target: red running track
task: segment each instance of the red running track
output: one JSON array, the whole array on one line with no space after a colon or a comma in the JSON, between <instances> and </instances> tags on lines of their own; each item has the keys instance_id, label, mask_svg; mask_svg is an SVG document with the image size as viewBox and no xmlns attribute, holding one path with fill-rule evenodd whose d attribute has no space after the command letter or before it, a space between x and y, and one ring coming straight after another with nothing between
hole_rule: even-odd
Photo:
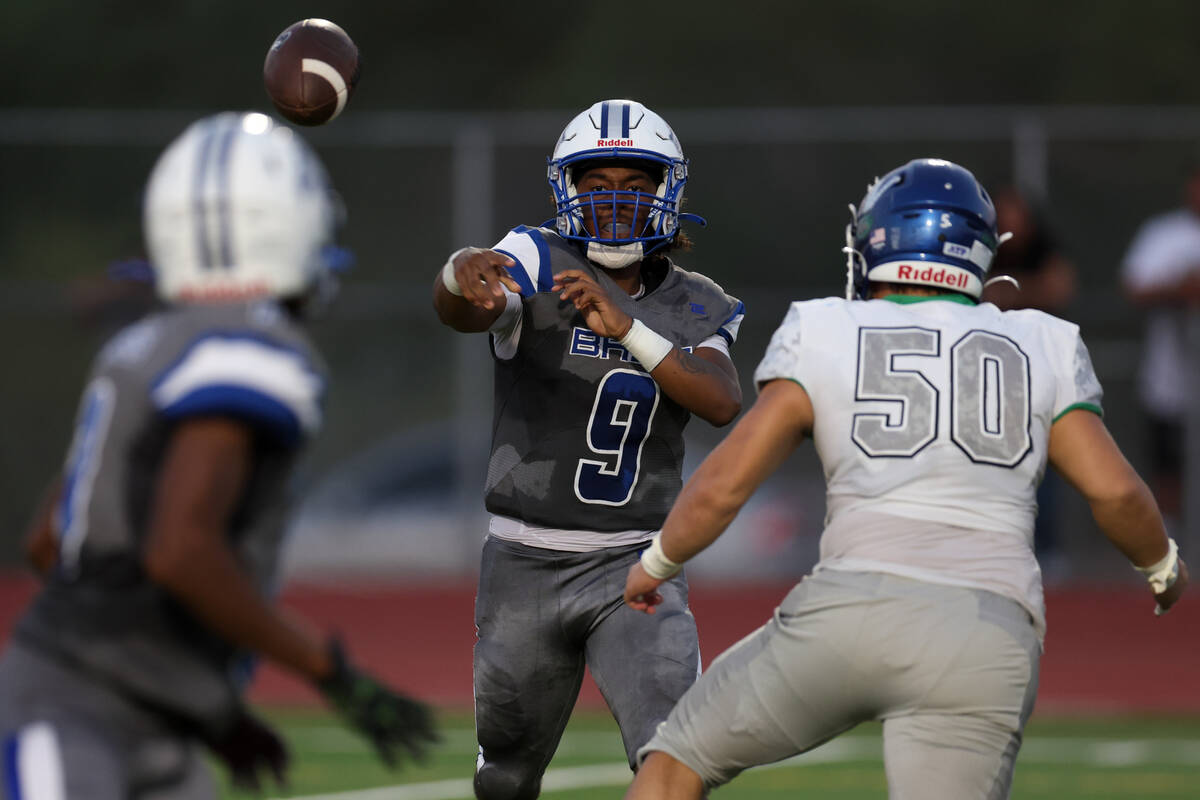
<instances>
[{"instance_id":1,"label":"red running track","mask_svg":"<svg viewBox=\"0 0 1200 800\"><path fill-rule=\"evenodd\" d=\"M1200 713L1200 596L1189 596L1165 618L1152 617L1152 600L1137 585L1072 587L1047 591L1049 635L1042 667L1038 709L1044 713ZM400 687L442 706L471 707L474 583L459 581L450 583L419 583L330 587L299 584L286 590L282 603L323 630L340 631L358 661ZM699 625L704 664L764 621L791 584L753 585L700 584L692 588L691 603ZM306 684L265 665L252 688L255 701L277 704L310 704L318 700ZM33 581L23 576L0 577L0 636L4 637L35 589ZM603 707L602 699L589 678L579 701L585 707Z\"/></svg>"}]
</instances>

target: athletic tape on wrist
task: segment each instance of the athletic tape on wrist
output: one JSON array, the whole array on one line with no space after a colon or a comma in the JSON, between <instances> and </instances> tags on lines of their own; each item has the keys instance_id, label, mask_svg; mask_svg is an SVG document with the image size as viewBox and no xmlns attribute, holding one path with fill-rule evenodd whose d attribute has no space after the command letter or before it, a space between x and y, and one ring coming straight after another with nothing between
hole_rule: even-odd
<instances>
[{"instance_id":1,"label":"athletic tape on wrist","mask_svg":"<svg viewBox=\"0 0 1200 800\"><path fill-rule=\"evenodd\" d=\"M673 349L673 345L668 340L656 333L639 320L635 319L629 331L618 341L648 372L654 370L669 353Z\"/></svg>"},{"instance_id":2,"label":"athletic tape on wrist","mask_svg":"<svg viewBox=\"0 0 1200 800\"><path fill-rule=\"evenodd\" d=\"M1145 567L1134 566L1134 568L1145 576L1155 594L1160 594L1170 588L1178 577L1178 547L1174 539L1168 538L1169 549L1167 555L1161 560L1155 564Z\"/></svg>"},{"instance_id":3,"label":"athletic tape on wrist","mask_svg":"<svg viewBox=\"0 0 1200 800\"><path fill-rule=\"evenodd\" d=\"M443 284L450 293L460 297L463 296L463 292L455 277L454 261L458 256L472 248L463 248L452 253L444 265L441 274Z\"/></svg>"},{"instance_id":4,"label":"athletic tape on wrist","mask_svg":"<svg viewBox=\"0 0 1200 800\"><path fill-rule=\"evenodd\" d=\"M640 561L644 570L650 577L660 580L664 580L672 577L680 571L683 565L670 560L665 554L661 545L661 533L654 536L649 547L642 553Z\"/></svg>"}]
</instances>

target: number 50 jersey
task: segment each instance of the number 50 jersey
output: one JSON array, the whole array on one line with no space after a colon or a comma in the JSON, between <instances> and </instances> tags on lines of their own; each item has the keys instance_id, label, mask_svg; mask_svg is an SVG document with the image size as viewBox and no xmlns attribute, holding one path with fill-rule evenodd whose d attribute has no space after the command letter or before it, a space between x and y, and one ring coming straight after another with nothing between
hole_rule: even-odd
<instances>
[{"instance_id":1,"label":"number 50 jersey","mask_svg":"<svg viewBox=\"0 0 1200 800\"><path fill-rule=\"evenodd\" d=\"M1034 310L1002 312L989 303L977 306L955 302L955 296L895 296L874 301L848 301L834 298L794 303L755 373L756 384L782 377L800 383L810 396L815 414L814 439L827 481L827 524L840 514L867 506L872 511L972 528L1030 535L1036 510L1035 491L1045 469L1050 425L1067 411L1083 407L1100 414L1101 389L1076 325Z\"/></svg>"}]
</instances>

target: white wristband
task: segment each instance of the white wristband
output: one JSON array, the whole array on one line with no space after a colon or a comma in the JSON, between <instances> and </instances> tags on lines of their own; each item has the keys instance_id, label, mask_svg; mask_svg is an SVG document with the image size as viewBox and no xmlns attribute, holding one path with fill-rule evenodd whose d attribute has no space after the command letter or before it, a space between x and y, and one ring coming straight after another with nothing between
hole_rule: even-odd
<instances>
[{"instance_id":1,"label":"white wristband","mask_svg":"<svg viewBox=\"0 0 1200 800\"><path fill-rule=\"evenodd\" d=\"M463 292L455 277L454 262L457 257L464 253L484 252L484 248L472 247L464 247L451 254L442 269L441 273L443 284L450 293L460 297L463 296Z\"/></svg>"},{"instance_id":2,"label":"white wristband","mask_svg":"<svg viewBox=\"0 0 1200 800\"><path fill-rule=\"evenodd\" d=\"M675 575L681 570L683 565L672 561L666 556L661 546L661 533L654 536L649 547L642 553L640 562L644 570L650 577L660 580L665 580Z\"/></svg>"},{"instance_id":3,"label":"white wristband","mask_svg":"<svg viewBox=\"0 0 1200 800\"><path fill-rule=\"evenodd\" d=\"M454 262L455 258L466 249L457 251L451 255L443 267L441 274L443 284L450 293L457 296L463 296L463 292L455 277Z\"/></svg>"},{"instance_id":4,"label":"white wristband","mask_svg":"<svg viewBox=\"0 0 1200 800\"><path fill-rule=\"evenodd\" d=\"M652 330L639 320L634 319L631 328L619 341L622 346L634 358L649 372L653 371L670 352L673 348L672 343Z\"/></svg>"},{"instance_id":5,"label":"white wristband","mask_svg":"<svg viewBox=\"0 0 1200 800\"><path fill-rule=\"evenodd\" d=\"M1174 539L1168 538L1169 546L1168 554L1161 560L1155 564L1145 567L1134 566L1134 568L1145 576L1155 594L1160 594L1170 588L1178 578L1178 547Z\"/></svg>"}]
</instances>

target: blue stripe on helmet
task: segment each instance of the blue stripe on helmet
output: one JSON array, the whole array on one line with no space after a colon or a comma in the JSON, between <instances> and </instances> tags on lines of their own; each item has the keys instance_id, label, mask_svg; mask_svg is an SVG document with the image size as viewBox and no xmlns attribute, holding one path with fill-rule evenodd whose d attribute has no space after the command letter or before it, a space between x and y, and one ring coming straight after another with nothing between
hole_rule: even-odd
<instances>
[{"instance_id":1,"label":"blue stripe on helmet","mask_svg":"<svg viewBox=\"0 0 1200 800\"><path fill-rule=\"evenodd\" d=\"M609 114L609 103L607 102L602 103L600 129L600 138L605 139L609 138L608 126Z\"/></svg>"},{"instance_id":2,"label":"blue stripe on helmet","mask_svg":"<svg viewBox=\"0 0 1200 800\"><path fill-rule=\"evenodd\" d=\"M220 266L231 267L233 260L231 239L232 235L230 191L231 177L230 173L231 151L237 132L236 128L230 128L222 134L216 157L216 164L218 185L217 202Z\"/></svg>"},{"instance_id":3,"label":"blue stripe on helmet","mask_svg":"<svg viewBox=\"0 0 1200 800\"><path fill-rule=\"evenodd\" d=\"M622 132L621 137L627 139L630 135L630 118L631 108L629 103L622 103Z\"/></svg>"},{"instance_id":4,"label":"blue stripe on helmet","mask_svg":"<svg viewBox=\"0 0 1200 800\"><path fill-rule=\"evenodd\" d=\"M193 209L196 227L196 240L199 264L206 269L212 265L212 255L209 247L207 209L203 194L209 164L216 135L216 126L212 124L204 134L204 139L201 144L193 178Z\"/></svg>"}]
</instances>

